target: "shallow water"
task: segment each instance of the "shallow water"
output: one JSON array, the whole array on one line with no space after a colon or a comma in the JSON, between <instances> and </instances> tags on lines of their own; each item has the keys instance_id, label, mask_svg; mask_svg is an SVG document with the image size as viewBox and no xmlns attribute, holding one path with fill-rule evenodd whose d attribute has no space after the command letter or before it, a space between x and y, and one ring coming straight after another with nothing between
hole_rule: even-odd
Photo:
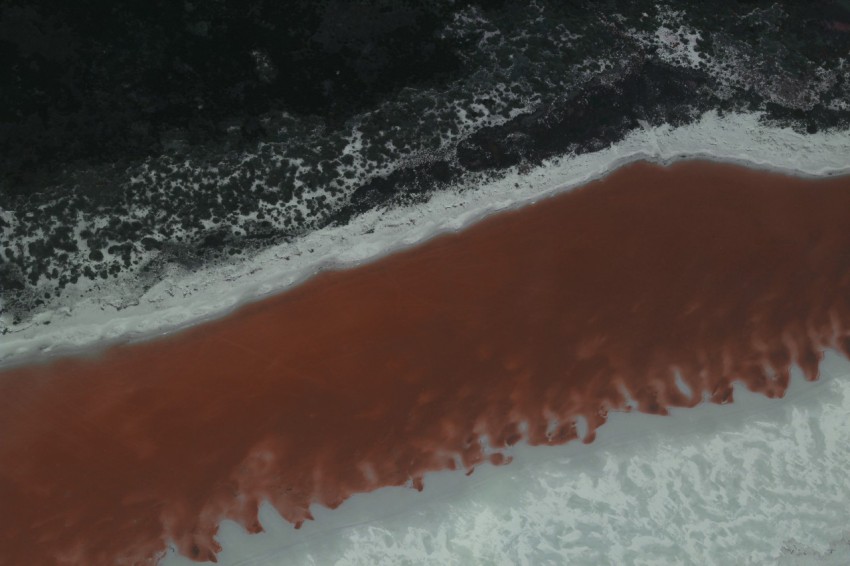
<instances>
[{"instance_id":1,"label":"shallow water","mask_svg":"<svg viewBox=\"0 0 850 566\"><path fill-rule=\"evenodd\" d=\"M692 162L665 167L636 163L579 190L502 215L354 270L324 273L289 292L246 307L232 316L163 339L111 348L84 358L66 358L14 369L0 378L0 488L11 512L0 518L0 536L10 563L66 562L91 564L156 560L170 541L185 557L212 561L231 537L217 534L221 519L232 519L252 533L269 527L267 501L297 528L360 493L415 488L429 495L432 473L451 469L461 491L467 474L512 461L518 441L537 446L571 443L577 459L610 418L621 419L655 451L665 448L649 424L672 409L733 402L735 382L769 398L785 395L793 367L814 380L823 349L849 350L850 235L844 228L850 203L849 178L802 179L726 165ZM759 561L779 551L740 529L779 520L780 505L766 498L769 512L749 510L760 498L756 483L800 508L813 484L781 487L786 468L803 469L796 460L771 468L775 458L765 448L780 440L717 447L709 459L692 450L683 469L669 453L657 452L654 461L669 463L661 470L623 463L581 476L581 464L551 468L526 462L532 492L508 488L510 504L481 517L465 511L455 518L467 533L446 552L477 561L527 561L581 559L636 562L656 555L685 560L722 555L725 548L743 548ZM592 501L567 487L576 474L593 486L624 493L617 503ZM710 538L676 529L690 516L720 529ZM660 522L688 544L683 548L651 537ZM623 519L601 536L585 516ZM560 507L577 510L567 532L556 524ZM479 530L507 539L505 548L478 536ZM688 498L705 490L714 498L695 507ZM725 460L722 470L710 474L700 468ZM726 479L727 469L744 469L746 477ZM636 497L662 484L662 496ZM739 512L728 525L722 519L728 510ZM620 446L641 444L629 434ZM387 541L394 548L411 533ZM611 545L624 532L629 544ZM444 544L427 539L428 549Z\"/></svg>"}]
</instances>

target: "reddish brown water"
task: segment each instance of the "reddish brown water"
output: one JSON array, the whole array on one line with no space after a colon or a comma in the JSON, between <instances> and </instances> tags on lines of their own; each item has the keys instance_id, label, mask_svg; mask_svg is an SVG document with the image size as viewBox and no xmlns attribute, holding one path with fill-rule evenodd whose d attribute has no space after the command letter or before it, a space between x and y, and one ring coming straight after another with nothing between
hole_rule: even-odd
<instances>
[{"instance_id":1,"label":"reddish brown water","mask_svg":"<svg viewBox=\"0 0 850 566\"><path fill-rule=\"evenodd\" d=\"M577 438L576 418L586 419L590 441L610 410L625 410L630 396L642 412L664 413L668 407L731 401L733 379L769 396L783 395L792 363L815 379L821 348L850 348L850 179L805 180L717 164L688 163L666 168L637 163L581 189L514 212L497 215L459 234L439 237L419 247L349 271L326 273L287 293L246 307L236 314L165 339L112 348L95 357L73 358L11 370L0 376L0 564L151 564L173 539L184 555L212 561L219 547L214 538L219 521L226 516L257 532L257 503L267 498L295 526L310 518L311 504L335 507L352 494L394 484L422 488L425 472L460 467L467 471L487 459L499 465L508 459L482 451L482 435L498 450L524 439L533 444L558 444Z\"/></svg>"}]
</instances>

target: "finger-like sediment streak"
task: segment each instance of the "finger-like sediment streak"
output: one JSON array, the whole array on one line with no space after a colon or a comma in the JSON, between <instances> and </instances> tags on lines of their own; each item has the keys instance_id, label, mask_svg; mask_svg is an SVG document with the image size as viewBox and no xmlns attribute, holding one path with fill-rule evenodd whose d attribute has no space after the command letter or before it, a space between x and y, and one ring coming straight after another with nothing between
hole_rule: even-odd
<instances>
[{"instance_id":1,"label":"finger-like sediment streak","mask_svg":"<svg viewBox=\"0 0 850 566\"><path fill-rule=\"evenodd\" d=\"M296 527L309 518L311 505L337 506L352 494L400 484L421 489L426 472L448 469L470 471L481 462L507 463L506 448L518 442L557 444L580 438L588 443L611 411L635 410L663 414L671 407L731 402L733 381L773 397L783 396L793 364L815 380L822 350L832 347L850 355L850 178L808 180L717 164L689 162L667 167L635 163L587 186L522 209L491 217L461 233L440 236L420 246L351 270L324 273L285 294L247 306L233 315L162 339L111 348L95 356L70 358L8 370L0 378L0 564L128 564L156 562L170 541L196 560L213 560L220 549L214 535L222 518L238 520L248 531L259 532L258 503L267 499Z\"/></svg>"}]
</instances>

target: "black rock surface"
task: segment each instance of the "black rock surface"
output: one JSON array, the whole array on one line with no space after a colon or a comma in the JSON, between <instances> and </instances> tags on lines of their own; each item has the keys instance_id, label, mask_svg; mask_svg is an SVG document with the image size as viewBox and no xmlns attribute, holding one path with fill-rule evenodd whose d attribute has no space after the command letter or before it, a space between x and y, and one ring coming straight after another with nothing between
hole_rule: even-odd
<instances>
[{"instance_id":1,"label":"black rock surface","mask_svg":"<svg viewBox=\"0 0 850 566\"><path fill-rule=\"evenodd\" d=\"M462 184L471 174L498 176L508 168L530 166L552 156L603 149L640 125L686 124L707 111L761 110L765 119L807 132L850 127L850 4L845 0L803 2L731 1L702 2L596 1L282 1L124 1L56 4L42 0L8 0L0 6L0 291L3 325L21 322L43 307L60 305L70 289L97 292L93 282L132 280L126 299L128 305L175 265L191 271L212 262L232 261L330 224L343 224L374 207L404 204Z\"/></svg>"}]
</instances>

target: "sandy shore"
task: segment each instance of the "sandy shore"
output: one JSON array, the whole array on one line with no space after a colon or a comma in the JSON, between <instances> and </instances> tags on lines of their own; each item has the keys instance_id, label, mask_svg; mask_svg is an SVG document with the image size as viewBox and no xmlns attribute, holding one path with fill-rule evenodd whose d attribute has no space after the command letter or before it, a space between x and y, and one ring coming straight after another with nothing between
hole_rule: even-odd
<instances>
[{"instance_id":1,"label":"sandy shore","mask_svg":"<svg viewBox=\"0 0 850 566\"><path fill-rule=\"evenodd\" d=\"M220 549L214 537L221 518L233 518L250 531L258 531L257 504L268 499L295 526L311 518L311 505L335 507L351 495L397 484L422 489L427 472L449 469L470 472L481 462L507 463L506 448L516 443L558 444L581 438L588 443L613 410L664 414L670 408L731 401L733 380L769 396L782 396L793 364L815 379L821 350L834 347L850 355L850 240L845 218L850 207L850 178L804 179L716 164L692 162L667 167L635 163L585 187L521 209L490 217L470 228L349 271L326 272L284 294L245 307L229 317L192 328L170 338L117 347L95 354L17 368L0 375L0 492L6 512L0 515L0 562L6 564L102 564L155 562L172 540L186 556L210 561Z\"/></svg>"}]
</instances>

